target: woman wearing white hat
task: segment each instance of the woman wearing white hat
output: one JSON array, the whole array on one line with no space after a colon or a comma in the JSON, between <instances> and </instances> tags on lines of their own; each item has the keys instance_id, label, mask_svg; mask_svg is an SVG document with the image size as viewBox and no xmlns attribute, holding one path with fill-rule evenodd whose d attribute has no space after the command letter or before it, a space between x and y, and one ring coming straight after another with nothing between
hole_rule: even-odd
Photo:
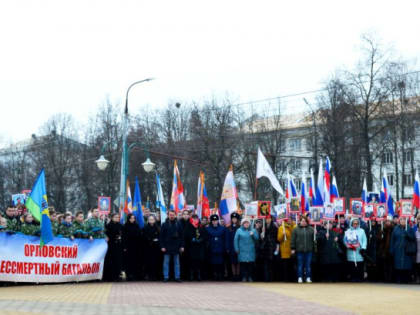
<instances>
[{"instance_id":1,"label":"woman wearing white hat","mask_svg":"<svg viewBox=\"0 0 420 315\"><path fill-rule=\"evenodd\" d=\"M247 281L251 282L253 281L252 277L253 269L256 257L256 242L258 241L259 237L258 233L255 229L250 227L250 221L247 217L241 220L241 227L237 231L235 235L234 242L234 246L235 250L238 255L238 259L240 264L240 270L243 282Z\"/></svg>"}]
</instances>

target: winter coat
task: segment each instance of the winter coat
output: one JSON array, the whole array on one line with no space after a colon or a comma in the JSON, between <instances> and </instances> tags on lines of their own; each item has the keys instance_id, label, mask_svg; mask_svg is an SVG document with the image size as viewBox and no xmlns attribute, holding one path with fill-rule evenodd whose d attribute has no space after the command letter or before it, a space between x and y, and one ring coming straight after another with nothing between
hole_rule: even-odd
<instances>
[{"instance_id":1,"label":"winter coat","mask_svg":"<svg viewBox=\"0 0 420 315\"><path fill-rule=\"evenodd\" d=\"M26 223L26 222L21 225L21 232L26 235L39 236L40 236L40 226L33 223Z\"/></svg>"},{"instance_id":2,"label":"winter coat","mask_svg":"<svg viewBox=\"0 0 420 315\"><path fill-rule=\"evenodd\" d=\"M291 249L296 251L297 252L313 252L314 248L314 230L310 225L303 227L299 225L292 231L291 248Z\"/></svg>"},{"instance_id":3,"label":"winter coat","mask_svg":"<svg viewBox=\"0 0 420 315\"><path fill-rule=\"evenodd\" d=\"M278 231L277 228L273 222L271 222L271 224L266 226L264 237L261 233L260 235L259 254L262 259L268 260L272 260L277 246L277 235Z\"/></svg>"},{"instance_id":4,"label":"winter coat","mask_svg":"<svg viewBox=\"0 0 420 315\"><path fill-rule=\"evenodd\" d=\"M179 250L184 247L184 242L183 231L181 226L175 218L172 222L168 218L161 228L160 239L160 244L161 248L165 248L166 250L165 254L179 254Z\"/></svg>"},{"instance_id":5,"label":"winter coat","mask_svg":"<svg viewBox=\"0 0 420 315\"><path fill-rule=\"evenodd\" d=\"M389 259L391 255L390 252L390 247L393 230L393 226L389 226L389 227L384 226L383 230L381 233L381 237L378 246L379 246L377 251L379 258L385 260L385 259Z\"/></svg>"},{"instance_id":6,"label":"winter coat","mask_svg":"<svg viewBox=\"0 0 420 315\"><path fill-rule=\"evenodd\" d=\"M236 224L231 224L227 229L227 240L228 246L227 250L228 250L230 256L230 260L232 264L237 264L238 262L238 258L236 253L234 249L234 239L236 232L240 227L240 225Z\"/></svg>"},{"instance_id":7,"label":"winter coat","mask_svg":"<svg viewBox=\"0 0 420 315\"><path fill-rule=\"evenodd\" d=\"M390 250L391 255L393 255L394 263L394 268L398 270L411 270L413 266L413 257L405 255L405 248L408 241L414 241L416 240L414 232L409 226L407 230L399 225L394 228L391 239Z\"/></svg>"},{"instance_id":8,"label":"winter coat","mask_svg":"<svg viewBox=\"0 0 420 315\"><path fill-rule=\"evenodd\" d=\"M377 258L378 246L381 239L381 227L377 224L373 226L372 226L368 234L367 257L368 255L367 263L371 265L375 265L377 261Z\"/></svg>"},{"instance_id":9,"label":"winter coat","mask_svg":"<svg viewBox=\"0 0 420 315\"><path fill-rule=\"evenodd\" d=\"M124 249L123 257L124 267L128 277L132 277L136 276L140 267L140 263L142 248L142 243L141 230L137 222L132 223L127 221L124 226L122 232L122 245Z\"/></svg>"},{"instance_id":10,"label":"winter coat","mask_svg":"<svg viewBox=\"0 0 420 315\"><path fill-rule=\"evenodd\" d=\"M208 235L208 243L210 259L210 264L223 264L223 255L226 251L229 246L228 243L227 231L225 227L219 225L215 227L212 225L206 228Z\"/></svg>"},{"instance_id":11,"label":"winter coat","mask_svg":"<svg viewBox=\"0 0 420 315\"><path fill-rule=\"evenodd\" d=\"M258 232L254 229L250 228L246 229L242 226L237 231L235 235L234 241L234 245L235 251L238 255L239 262L255 262L256 256L256 245L259 238Z\"/></svg>"},{"instance_id":12,"label":"winter coat","mask_svg":"<svg viewBox=\"0 0 420 315\"><path fill-rule=\"evenodd\" d=\"M420 264L420 232L417 228L417 231L415 233L417 245L417 246L416 263Z\"/></svg>"},{"instance_id":13,"label":"winter coat","mask_svg":"<svg viewBox=\"0 0 420 315\"><path fill-rule=\"evenodd\" d=\"M123 257L122 234L123 226L118 222L116 223L112 221L106 225L105 233L108 238L108 250L105 257L104 268L104 279L108 281L116 281L119 279L122 268Z\"/></svg>"},{"instance_id":14,"label":"winter coat","mask_svg":"<svg viewBox=\"0 0 420 315\"><path fill-rule=\"evenodd\" d=\"M206 246L208 239L208 235L206 229L203 227L199 226L196 228L190 223L188 223L185 228L184 231L185 246L188 248L188 257L192 260L201 261L205 260Z\"/></svg>"},{"instance_id":15,"label":"winter coat","mask_svg":"<svg viewBox=\"0 0 420 315\"><path fill-rule=\"evenodd\" d=\"M349 229L345 232L344 239L344 243L347 248L347 260L350 262L360 262L364 261L364 259L359 250L366 250L367 246L367 238L364 230L360 227L360 223L357 228L353 228L352 224L355 219L352 219L350 223ZM350 247L357 244L358 247L353 250Z\"/></svg>"},{"instance_id":16,"label":"winter coat","mask_svg":"<svg viewBox=\"0 0 420 315\"><path fill-rule=\"evenodd\" d=\"M280 248L281 258L284 259L289 259L291 256L291 245L292 233L293 229L297 226L292 222L290 225L288 222L284 222L284 227L283 224L279 226L278 230L277 239L280 244Z\"/></svg>"},{"instance_id":17,"label":"winter coat","mask_svg":"<svg viewBox=\"0 0 420 315\"><path fill-rule=\"evenodd\" d=\"M316 237L317 241L318 257L320 264L325 265L342 263L342 260L340 256L340 252L344 250L339 246L342 241L342 237L333 230L328 231L329 235L327 239L327 231L325 228L321 228L317 233ZM337 242L335 239L337 236Z\"/></svg>"}]
</instances>

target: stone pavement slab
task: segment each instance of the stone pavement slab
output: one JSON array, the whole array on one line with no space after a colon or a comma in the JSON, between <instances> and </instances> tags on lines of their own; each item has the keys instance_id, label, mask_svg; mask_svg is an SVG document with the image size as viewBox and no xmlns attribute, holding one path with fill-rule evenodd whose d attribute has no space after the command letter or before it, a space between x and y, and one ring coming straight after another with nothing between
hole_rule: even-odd
<instances>
[{"instance_id":1,"label":"stone pavement slab","mask_svg":"<svg viewBox=\"0 0 420 315\"><path fill-rule=\"evenodd\" d=\"M353 284L347 283L335 284L255 283L209 282L162 283L158 282L132 282L114 283L92 282L82 283L47 285L22 285L6 287L0 287L0 314L20 314L24 315L35 314L85 314L89 315L100 314L154 314L169 315L178 314L182 315L197 314L203 315L266 314L389 314L420 314L420 285L406 286L379 284Z\"/></svg>"}]
</instances>

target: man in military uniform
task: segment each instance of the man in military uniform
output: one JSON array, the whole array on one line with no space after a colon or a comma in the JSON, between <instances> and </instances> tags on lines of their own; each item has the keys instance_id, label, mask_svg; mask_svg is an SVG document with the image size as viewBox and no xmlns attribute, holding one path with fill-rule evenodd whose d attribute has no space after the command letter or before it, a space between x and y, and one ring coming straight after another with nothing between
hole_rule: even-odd
<instances>
[{"instance_id":1,"label":"man in military uniform","mask_svg":"<svg viewBox=\"0 0 420 315\"><path fill-rule=\"evenodd\" d=\"M62 222L59 226L58 231L58 235L62 237L67 238L74 239L73 232L74 234L74 229L72 223L72 216L70 213L66 213Z\"/></svg>"},{"instance_id":2,"label":"man in military uniform","mask_svg":"<svg viewBox=\"0 0 420 315\"><path fill-rule=\"evenodd\" d=\"M86 230L85 230L89 235L90 240L94 239L98 239L105 238L104 229L104 223L100 220L99 215L99 211L96 207L92 212L92 216L86 222Z\"/></svg>"},{"instance_id":3,"label":"man in military uniform","mask_svg":"<svg viewBox=\"0 0 420 315\"><path fill-rule=\"evenodd\" d=\"M32 214L28 213L27 212L24 216L24 222L21 227L21 232L26 235L39 236L40 236L40 226L35 224L34 225L34 220Z\"/></svg>"},{"instance_id":4,"label":"man in military uniform","mask_svg":"<svg viewBox=\"0 0 420 315\"><path fill-rule=\"evenodd\" d=\"M86 230L86 226L84 220L84 215L82 211L78 211L75 215L75 219L73 223L73 236L76 238L88 238L89 236Z\"/></svg>"},{"instance_id":5,"label":"man in military uniform","mask_svg":"<svg viewBox=\"0 0 420 315\"><path fill-rule=\"evenodd\" d=\"M52 230L54 236L58 235L58 231L59 225L56 211L51 207L50 206L49 215L50 213L50 218Z\"/></svg>"},{"instance_id":6,"label":"man in military uniform","mask_svg":"<svg viewBox=\"0 0 420 315\"><path fill-rule=\"evenodd\" d=\"M9 232L18 232L20 231L21 223L20 219L17 215L17 212L16 207L15 209L13 205L9 205L5 212L5 217L7 221L7 226L6 230Z\"/></svg>"}]
</instances>

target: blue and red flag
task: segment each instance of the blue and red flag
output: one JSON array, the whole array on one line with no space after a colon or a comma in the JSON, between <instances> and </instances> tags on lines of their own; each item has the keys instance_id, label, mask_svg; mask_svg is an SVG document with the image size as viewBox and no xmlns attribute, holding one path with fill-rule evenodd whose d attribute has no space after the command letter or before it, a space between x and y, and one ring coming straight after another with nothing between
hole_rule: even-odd
<instances>
[{"instance_id":1,"label":"blue and red flag","mask_svg":"<svg viewBox=\"0 0 420 315\"><path fill-rule=\"evenodd\" d=\"M209 202L206 190L205 183L204 172L200 171L200 174L198 182L197 197L197 215L198 215L201 220L202 218L203 217L209 217L210 213Z\"/></svg>"},{"instance_id":2,"label":"blue and red flag","mask_svg":"<svg viewBox=\"0 0 420 315\"><path fill-rule=\"evenodd\" d=\"M132 213L133 209L130 186L129 181L127 178L126 185L126 198L124 206L120 214L120 223L123 224L125 223L126 217L128 214Z\"/></svg>"},{"instance_id":3,"label":"blue and red flag","mask_svg":"<svg viewBox=\"0 0 420 315\"><path fill-rule=\"evenodd\" d=\"M361 198L364 204L366 204L368 202L368 198L367 187L366 178L364 178L363 186L362 191Z\"/></svg>"},{"instance_id":4,"label":"blue and red flag","mask_svg":"<svg viewBox=\"0 0 420 315\"><path fill-rule=\"evenodd\" d=\"M293 180L288 172L287 173L287 179L286 194L286 198L289 203L292 197L297 197L297 192L295 184L294 184Z\"/></svg>"},{"instance_id":5,"label":"blue and red flag","mask_svg":"<svg viewBox=\"0 0 420 315\"><path fill-rule=\"evenodd\" d=\"M135 216L138 224L142 229L144 226L144 220L142 208L141 195L138 179L137 175L135 178L135 191L134 196L133 213Z\"/></svg>"},{"instance_id":6,"label":"blue and red flag","mask_svg":"<svg viewBox=\"0 0 420 315\"><path fill-rule=\"evenodd\" d=\"M302 214L308 211L309 211L309 202L306 191L306 187L304 174L302 172L301 194L301 212Z\"/></svg>"},{"instance_id":7,"label":"blue and red flag","mask_svg":"<svg viewBox=\"0 0 420 315\"><path fill-rule=\"evenodd\" d=\"M329 158L327 156L326 161L326 163L324 175L324 202L331 202L330 190L331 188L331 166Z\"/></svg>"},{"instance_id":8,"label":"blue and red flag","mask_svg":"<svg viewBox=\"0 0 420 315\"><path fill-rule=\"evenodd\" d=\"M416 171L414 184L413 195L413 206L418 209L420 209L420 184L419 177L417 171Z\"/></svg>"},{"instance_id":9,"label":"blue and red flag","mask_svg":"<svg viewBox=\"0 0 420 315\"><path fill-rule=\"evenodd\" d=\"M388 208L388 214L392 216L394 215L394 211L393 198L392 198L388 183L386 169L383 176L381 189L380 196L381 203L386 203Z\"/></svg>"},{"instance_id":10,"label":"blue and red flag","mask_svg":"<svg viewBox=\"0 0 420 315\"><path fill-rule=\"evenodd\" d=\"M238 198L236 186L234 179L233 172L233 168L231 165L230 168L225 179L221 200L219 208L220 213L224 220L227 226L230 224L230 214L237 210L237 198Z\"/></svg>"},{"instance_id":11,"label":"blue and red flag","mask_svg":"<svg viewBox=\"0 0 420 315\"><path fill-rule=\"evenodd\" d=\"M313 206L323 206L324 204L324 177L322 165L322 160L321 158L319 165L318 180L317 185L315 189L315 196L313 200Z\"/></svg>"},{"instance_id":12,"label":"blue and red flag","mask_svg":"<svg viewBox=\"0 0 420 315\"><path fill-rule=\"evenodd\" d=\"M313 171L311 168L311 177L309 182L308 195L311 199L312 204L313 203L315 195L314 188L315 183L314 178Z\"/></svg>"},{"instance_id":13,"label":"blue and red flag","mask_svg":"<svg viewBox=\"0 0 420 315\"><path fill-rule=\"evenodd\" d=\"M337 185L335 176L333 176L333 179L330 191L331 202L332 202L337 198L339 198L339 194L338 187Z\"/></svg>"},{"instance_id":14,"label":"blue and red flag","mask_svg":"<svg viewBox=\"0 0 420 315\"><path fill-rule=\"evenodd\" d=\"M171 198L170 205L170 209L175 211L177 213L185 208L185 200L183 192L183 186L180 178L180 174L177 166L177 162L175 159L174 164L174 171L173 182Z\"/></svg>"}]
</instances>

